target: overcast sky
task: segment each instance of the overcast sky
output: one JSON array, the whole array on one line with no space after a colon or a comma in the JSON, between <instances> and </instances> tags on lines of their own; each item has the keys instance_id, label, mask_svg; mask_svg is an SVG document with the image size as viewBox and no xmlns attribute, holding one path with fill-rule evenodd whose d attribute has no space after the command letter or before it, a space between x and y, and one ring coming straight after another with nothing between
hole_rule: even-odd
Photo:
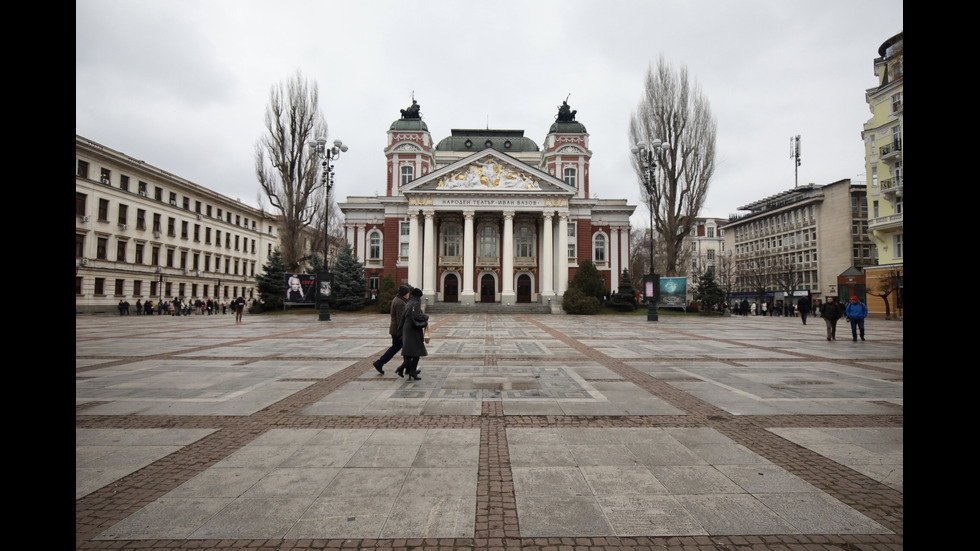
<instances>
[{"instance_id":1,"label":"overcast sky","mask_svg":"<svg viewBox=\"0 0 980 551\"><path fill-rule=\"evenodd\" d=\"M282 0L76 0L76 133L230 197L257 207L259 190L254 171L254 148L261 135L271 87L299 72L319 86L321 108L329 127L329 140L342 139L350 148L336 163L336 196L384 194L386 130L415 97L436 143L456 128L520 129L540 146L565 97L590 134L592 194L639 203L638 183L630 165L628 123L641 98L645 74L661 54L676 68L684 66L709 100L718 126L715 173L702 216L726 217L743 205L793 187L797 179L789 145L791 136L802 136L798 183L827 184L844 178L865 182L861 125L871 117L863 92L877 84L872 65L880 44L903 29L903 0L676 0L469 1L465 0ZM648 211L640 204L633 217L634 224L647 226Z\"/></svg>"}]
</instances>

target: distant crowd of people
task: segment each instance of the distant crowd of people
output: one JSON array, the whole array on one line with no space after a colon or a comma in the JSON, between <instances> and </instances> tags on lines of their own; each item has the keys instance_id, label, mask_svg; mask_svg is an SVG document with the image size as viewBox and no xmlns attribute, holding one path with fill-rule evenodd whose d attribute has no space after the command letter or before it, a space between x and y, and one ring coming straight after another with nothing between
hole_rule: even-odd
<instances>
[{"instance_id":1,"label":"distant crowd of people","mask_svg":"<svg viewBox=\"0 0 980 551\"><path fill-rule=\"evenodd\" d=\"M811 301L810 297L803 296L795 304L788 302L778 301L774 304L770 302L762 302L760 306L758 301L750 303L747 299L731 304L731 314L742 316L750 315L800 317L804 326L810 313L823 319L827 326L827 340L836 340L836 322L841 319L846 319L851 326L852 341L865 340L865 331L864 322L868 313L867 305L856 296L852 296L849 302L842 304L836 301L833 296L827 296L825 303L819 300Z\"/></svg>"},{"instance_id":2,"label":"distant crowd of people","mask_svg":"<svg viewBox=\"0 0 980 551\"><path fill-rule=\"evenodd\" d=\"M236 322L241 322L243 313L249 302L242 296L230 302L214 300L210 298L204 299L189 300L174 296L172 300L162 300L155 303L149 299L145 301L137 300L134 309L135 315L154 315L186 316L195 313L202 315L212 315L234 313L236 317ZM117 306L120 315L130 315L131 304L126 300L120 300ZM256 303L257 299L252 299L252 305Z\"/></svg>"}]
</instances>

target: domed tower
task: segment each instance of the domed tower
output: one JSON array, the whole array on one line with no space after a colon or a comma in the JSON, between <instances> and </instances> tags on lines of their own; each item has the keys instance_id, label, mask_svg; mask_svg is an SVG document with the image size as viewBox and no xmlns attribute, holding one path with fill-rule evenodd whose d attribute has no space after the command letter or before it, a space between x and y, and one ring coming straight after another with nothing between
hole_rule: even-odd
<instances>
[{"instance_id":1,"label":"domed tower","mask_svg":"<svg viewBox=\"0 0 980 551\"><path fill-rule=\"evenodd\" d=\"M544 141L541 163L542 168L549 174L564 181L577 189L576 198L589 198L589 163L592 153L588 148L588 134L584 125L574 119L577 111L571 109L566 99L559 108L555 123L551 125L549 132Z\"/></svg>"},{"instance_id":2,"label":"domed tower","mask_svg":"<svg viewBox=\"0 0 980 551\"><path fill-rule=\"evenodd\" d=\"M387 161L387 177L386 196L400 195L402 186L432 171L434 164L434 150L432 146L432 140L425 122L423 122L419 104L413 98L411 106L401 110L401 118L392 123L387 134L387 144L384 151Z\"/></svg>"}]
</instances>

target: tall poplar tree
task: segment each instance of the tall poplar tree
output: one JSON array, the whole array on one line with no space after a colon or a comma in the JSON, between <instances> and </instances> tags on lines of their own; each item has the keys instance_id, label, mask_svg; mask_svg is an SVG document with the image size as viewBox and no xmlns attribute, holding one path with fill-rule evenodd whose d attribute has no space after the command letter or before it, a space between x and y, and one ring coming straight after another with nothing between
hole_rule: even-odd
<instances>
[{"instance_id":1,"label":"tall poplar tree","mask_svg":"<svg viewBox=\"0 0 980 551\"><path fill-rule=\"evenodd\" d=\"M657 172L653 193L649 194L643 184L645 174L637 158L631 159L639 177L641 196L648 208L652 197L654 230L661 242L662 262L665 276L685 275L686 257L687 250L683 244L703 206L714 169L717 124L712 114L709 102L697 84L690 84L686 65L676 72L661 54L656 66L649 69L646 77L644 95L631 119L628 133L631 145L640 142L651 144L657 139L667 142L672 146L667 152L656 152Z\"/></svg>"}]
</instances>

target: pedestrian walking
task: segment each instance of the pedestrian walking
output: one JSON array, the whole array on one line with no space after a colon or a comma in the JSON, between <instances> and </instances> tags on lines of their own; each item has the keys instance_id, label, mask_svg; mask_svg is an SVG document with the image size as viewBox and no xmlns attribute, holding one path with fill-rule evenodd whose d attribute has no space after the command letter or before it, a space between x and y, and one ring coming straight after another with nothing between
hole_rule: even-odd
<instances>
[{"instance_id":1,"label":"pedestrian walking","mask_svg":"<svg viewBox=\"0 0 980 551\"><path fill-rule=\"evenodd\" d=\"M234 302L235 314L235 319L236 323L242 323L243 314L246 302L243 296L240 295Z\"/></svg>"},{"instance_id":2,"label":"pedestrian walking","mask_svg":"<svg viewBox=\"0 0 980 551\"><path fill-rule=\"evenodd\" d=\"M429 316L422 311L421 304L422 291L417 288L410 292L410 300L406 305L402 317L401 327L402 335L402 354L405 359L404 371L409 375L409 380L415 381L420 380L418 373L418 365L420 357L427 356L424 340L424 329L428 324Z\"/></svg>"},{"instance_id":3,"label":"pedestrian walking","mask_svg":"<svg viewBox=\"0 0 980 551\"><path fill-rule=\"evenodd\" d=\"M851 326L852 340L857 341L858 335L863 342L865 339L865 328L864 321L867 315L867 308L865 304L859 300L857 296L852 296L850 303L846 306L845 315Z\"/></svg>"},{"instance_id":4,"label":"pedestrian walking","mask_svg":"<svg viewBox=\"0 0 980 551\"><path fill-rule=\"evenodd\" d=\"M819 312L825 322L827 330L827 341L836 340L836 326L837 322L842 316L840 305L835 301L833 296L828 296L822 305Z\"/></svg>"},{"instance_id":5,"label":"pedestrian walking","mask_svg":"<svg viewBox=\"0 0 980 551\"><path fill-rule=\"evenodd\" d=\"M401 326L402 316L412 288L402 284L397 290L396 295L392 300L390 307L390 314L389 333L392 339L390 347L385 351L379 359L373 362L373 365L380 374L384 374L383 366L402 348L402 339ZM399 377L403 377L405 362L395 371Z\"/></svg>"},{"instance_id":6,"label":"pedestrian walking","mask_svg":"<svg viewBox=\"0 0 980 551\"><path fill-rule=\"evenodd\" d=\"M810 299L807 295L798 300L797 304L797 308L799 313L802 320L803 325L806 325L807 316L810 313L812 304Z\"/></svg>"}]
</instances>

